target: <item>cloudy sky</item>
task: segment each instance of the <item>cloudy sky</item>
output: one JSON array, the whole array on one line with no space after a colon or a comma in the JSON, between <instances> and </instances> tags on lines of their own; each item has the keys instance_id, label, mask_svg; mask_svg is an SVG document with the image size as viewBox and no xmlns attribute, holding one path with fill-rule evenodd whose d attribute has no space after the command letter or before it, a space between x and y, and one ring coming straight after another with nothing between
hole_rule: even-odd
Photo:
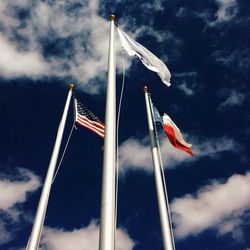
<instances>
[{"instance_id":1,"label":"cloudy sky","mask_svg":"<svg viewBox=\"0 0 250 250\"><path fill-rule=\"evenodd\" d=\"M109 24L108 16L113 13L117 16L116 21L124 31L157 55L166 63L172 74L172 87L166 87L155 73L147 70L136 58L132 59L125 56L126 77L119 131L119 157L120 167L117 233L117 250L143 250L162 249L162 243L149 141L144 97L142 86L147 83L156 106L168 113L182 131L187 142L192 143L195 156L191 156L172 147L159 127L159 134L177 250L201 249L212 250L250 250L250 176L249 155L250 117L249 113L250 33L250 6L248 0L206 0L202 1L170 0L135 1L127 0L73 0L69 1L37 0L1 0L0 5L0 216L0 250L22 250L26 247L54 143L57 129L67 95L69 82L75 82L75 96L105 122L105 101ZM98 249L98 238L101 190L103 152L101 148L103 144L102 138L79 126L74 132L60 170L52 188L41 244L41 250L65 250ZM117 36L117 97L121 88L123 64L123 53ZM65 132L64 145L73 122L73 108L71 104Z\"/></svg>"}]
</instances>

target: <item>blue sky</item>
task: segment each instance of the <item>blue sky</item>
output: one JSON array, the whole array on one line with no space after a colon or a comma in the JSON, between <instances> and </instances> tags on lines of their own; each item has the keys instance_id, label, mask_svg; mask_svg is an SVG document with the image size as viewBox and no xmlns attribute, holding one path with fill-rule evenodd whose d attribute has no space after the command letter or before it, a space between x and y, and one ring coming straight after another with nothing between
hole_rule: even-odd
<instances>
[{"instance_id":1,"label":"blue sky","mask_svg":"<svg viewBox=\"0 0 250 250\"><path fill-rule=\"evenodd\" d=\"M109 29L108 16L113 12L117 17L116 21L122 29L164 61L172 74L172 87L166 87L155 73L147 70L136 58L125 57L126 80L119 132L119 154L120 170L118 206L117 250L143 250L162 249L161 235L149 141L144 97L142 86L148 83L154 104L168 114L182 131L187 142L192 143L195 156L190 156L172 147L160 129L159 134L177 250L199 249L214 250L250 250L250 219L249 120L249 83L250 61L249 3L245 0L220 0L188 1L183 0L125 1L89 1L60 1L2 0L0 4L0 118L0 250L17 250L25 249L32 225L60 119L67 94L69 81L75 82L75 95L104 122L105 118L105 98ZM59 250L97 249L101 193L103 142L98 136L80 127L74 132L60 171L52 187L40 249ZM122 76L122 50L117 35L117 97L121 88ZM73 120L73 109L71 105L66 127L65 136L69 133Z\"/></svg>"}]
</instances>

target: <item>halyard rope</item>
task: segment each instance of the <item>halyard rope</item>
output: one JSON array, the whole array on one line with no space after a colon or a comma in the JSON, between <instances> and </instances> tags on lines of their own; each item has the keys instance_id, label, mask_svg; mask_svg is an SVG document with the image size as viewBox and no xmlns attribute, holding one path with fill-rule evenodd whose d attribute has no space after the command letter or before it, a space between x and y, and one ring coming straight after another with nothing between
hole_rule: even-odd
<instances>
[{"instance_id":1,"label":"halyard rope","mask_svg":"<svg viewBox=\"0 0 250 250\"><path fill-rule=\"evenodd\" d=\"M117 217L117 213L118 195L118 189L119 171L119 149L118 151L119 145L119 129L120 115L122 102L124 90L125 80L125 51L123 51L122 62L122 83L120 95L118 110L117 116L117 120L116 137L117 138L116 145L116 184L115 203L115 227L114 227L116 231Z\"/></svg>"},{"instance_id":2,"label":"halyard rope","mask_svg":"<svg viewBox=\"0 0 250 250\"><path fill-rule=\"evenodd\" d=\"M52 183L53 184L55 179L56 179L58 173L61 166L61 164L62 162L66 151L70 140L72 135L73 130L75 127L75 118L74 116L74 121L68 137L66 144L64 148L63 153L62 155L59 163L53 178ZM75 111L75 108L73 105L74 109Z\"/></svg>"}]
</instances>

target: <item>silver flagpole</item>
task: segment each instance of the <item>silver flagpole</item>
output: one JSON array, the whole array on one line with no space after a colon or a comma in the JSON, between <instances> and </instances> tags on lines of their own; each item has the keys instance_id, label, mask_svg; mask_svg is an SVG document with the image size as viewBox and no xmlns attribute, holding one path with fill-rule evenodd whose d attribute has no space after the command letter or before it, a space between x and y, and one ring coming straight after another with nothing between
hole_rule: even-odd
<instances>
[{"instance_id":1,"label":"silver flagpole","mask_svg":"<svg viewBox=\"0 0 250 250\"><path fill-rule=\"evenodd\" d=\"M157 133L153 119L153 115L152 106L150 95L148 92L148 87L144 86L145 99L146 105L147 116L148 120L149 134L150 138L152 155L154 170L156 188L158 204L160 217L161 227L163 242L163 246L164 250L175 250L172 228L170 217L170 213L168 204L167 195L165 193L161 170L162 164L160 157L159 158L160 154L158 146L158 138Z\"/></svg>"},{"instance_id":2,"label":"silver flagpole","mask_svg":"<svg viewBox=\"0 0 250 250\"><path fill-rule=\"evenodd\" d=\"M107 86L106 103L105 126L104 154L103 170L102 189L101 211L100 226L99 250L115 250L115 188L116 158L116 87L115 70L116 66L115 57L115 26L114 22L116 16L112 15L109 17L110 23L109 53L108 64L108 77Z\"/></svg>"},{"instance_id":3,"label":"silver flagpole","mask_svg":"<svg viewBox=\"0 0 250 250\"><path fill-rule=\"evenodd\" d=\"M35 218L30 238L27 245L26 250L38 250L42 231L46 212L49 196L56 166L58 156L60 148L64 130L65 125L69 107L73 89L74 85L71 83L69 86L69 90L61 121L58 128L57 135L52 154L48 169L40 199Z\"/></svg>"}]
</instances>

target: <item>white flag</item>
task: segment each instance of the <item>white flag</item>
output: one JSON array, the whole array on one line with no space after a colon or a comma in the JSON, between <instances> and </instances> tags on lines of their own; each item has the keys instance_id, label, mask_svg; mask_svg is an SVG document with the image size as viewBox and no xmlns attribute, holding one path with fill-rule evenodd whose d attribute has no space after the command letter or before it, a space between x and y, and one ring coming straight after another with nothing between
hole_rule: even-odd
<instances>
[{"instance_id":1,"label":"white flag","mask_svg":"<svg viewBox=\"0 0 250 250\"><path fill-rule=\"evenodd\" d=\"M168 86L171 86L170 81L171 75L166 65L157 57L147 49L139 43L130 37L124 32L118 28L118 32L121 42L122 46L127 52L130 56L136 55L147 68L157 73L161 79L163 83L164 83Z\"/></svg>"}]
</instances>

